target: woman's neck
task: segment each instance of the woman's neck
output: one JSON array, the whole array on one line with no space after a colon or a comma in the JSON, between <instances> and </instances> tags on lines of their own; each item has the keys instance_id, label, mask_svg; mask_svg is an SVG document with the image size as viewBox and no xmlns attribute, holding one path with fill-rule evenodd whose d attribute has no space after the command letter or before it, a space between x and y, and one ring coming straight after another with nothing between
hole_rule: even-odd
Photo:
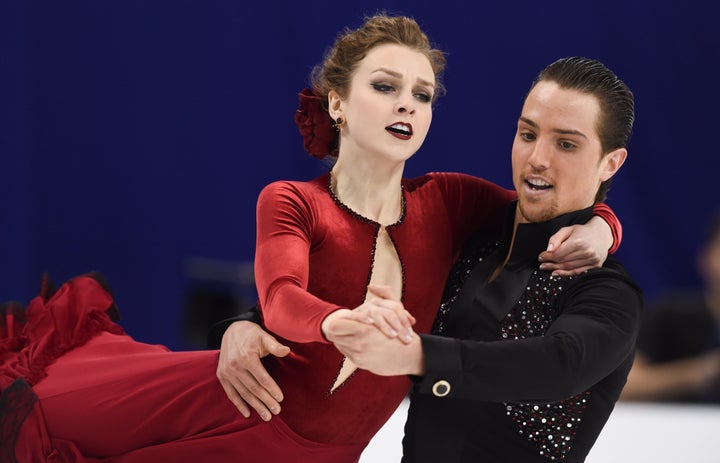
<instances>
[{"instance_id":1,"label":"woman's neck","mask_svg":"<svg viewBox=\"0 0 720 463\"><path fill-rule=\"evenodd\" d=\"M331 171L332 181L331 186L334 193L341 202L357 213L382 225L389 225L397 222L402 214L402 190L401 185L404 163L398 164L381 166L371 163L343 163L340 157Z\"/></svg>"}]
</instances>

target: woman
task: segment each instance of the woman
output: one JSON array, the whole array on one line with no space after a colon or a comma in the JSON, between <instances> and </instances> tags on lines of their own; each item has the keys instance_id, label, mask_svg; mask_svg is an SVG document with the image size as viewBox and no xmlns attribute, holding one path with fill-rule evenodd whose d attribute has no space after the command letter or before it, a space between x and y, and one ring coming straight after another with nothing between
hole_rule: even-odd
<instances>
[{"instance_id":1,"label":"woman","mask_svg":"<svg viewBox=\"0 0 720 463\"><path fill-rule=\"evenodd\" d=\"M285 339L293 351L286 358L268 361L268 367L289 397L279 418L266 422L255 416L245 419L227 404L222 387L215 379L218 351L176 352L131 340L112 320L113 300L95 275L75 278L55 292L46 289L24 312L8 311L3 328L0 372L3 461L152 462L238 461L356 462L365 446L409 391L406 377L380 377L353 368L323 336L322 326L336 316L349 316L382 326L390 336L407 336L430 330L448 271L465 237L480 229L499 229L503 207L515 194L482 180L459 174L433 174L410 180L402 180L404 163L420 148L429 127L444 60L411 18L379 16L340 37L316 75L317 94L305 94L299 125L320 123L307 145L311 153L321 157L335 137L320 128L332 118L340 137L334 149L338 159L331 172L309 182L275 182L264 189L258 201L258 231L256 277L266 326ZM389 310L368 297L368 284L383 284L388 292L401 298L410 312ZM303 118L319 104L328 109Z\"/></svg>"}]
</instances>

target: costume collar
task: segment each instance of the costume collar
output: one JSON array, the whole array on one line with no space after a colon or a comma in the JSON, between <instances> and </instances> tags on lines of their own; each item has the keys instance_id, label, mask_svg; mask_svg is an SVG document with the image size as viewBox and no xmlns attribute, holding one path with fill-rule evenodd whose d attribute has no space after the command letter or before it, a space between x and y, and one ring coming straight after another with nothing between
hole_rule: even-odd
<instances>
[{"instance_id":1,"label":"costume collar","mask_svg":"<svg viewBox=\"0 0 720 463\"><path fill-rule=\"evenodd\" d=\"M549 238L561 228L567 226L586 223L594 215L593 207L567 213L545 222L525 223L518 224L511 255L506 265L510 269L525 266L530 262L536 265L538 255L546 249ZM517 204L516 200L508 206L505 223L501 240L501 247L504 251L503 256L506 254L511 242Z\"/></svg>"}]
</instances>

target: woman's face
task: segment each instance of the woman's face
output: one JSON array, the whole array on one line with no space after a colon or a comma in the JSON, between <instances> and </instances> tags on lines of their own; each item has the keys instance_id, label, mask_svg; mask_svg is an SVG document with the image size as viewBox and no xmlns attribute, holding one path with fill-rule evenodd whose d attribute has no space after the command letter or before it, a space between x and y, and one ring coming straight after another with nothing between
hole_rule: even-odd
<instances>
[{"instance_id":1,"label":"woman's face","mask_svg":"<svg viewBox=\"0 0 720 463\"><path fill-rule=\"evenodd\" d=\"M342 99L333 91L330 96L331 115L335 118L342 117L346 122L341 132L340 156L347 154L372 155L395 161L405 161L420 148L428 131L432 118L432 101L435 88L435 76L428 58L422 53L398 44L384 44L373 48L359 64L351 81L349 92L346 99Z\"/></svg>"}]
</instances>

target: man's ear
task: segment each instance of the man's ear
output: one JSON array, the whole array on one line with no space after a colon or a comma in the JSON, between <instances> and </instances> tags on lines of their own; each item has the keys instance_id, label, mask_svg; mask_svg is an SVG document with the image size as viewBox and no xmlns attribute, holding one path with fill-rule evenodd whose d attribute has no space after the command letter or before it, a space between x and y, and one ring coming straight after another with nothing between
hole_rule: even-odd
<instances>
[{"instance_id":1,"label":"man's ear","mask_svg":"<svg viewBox=\"0 0 720 463\"><path fill-rule=\"evenodd\" d=\"M601 181L605 181L613 177L623 164L625 162L627 155L627 148L620 148L605 154L601 160L600 173L600 177Z\"/></svg>"}]
</instances>

